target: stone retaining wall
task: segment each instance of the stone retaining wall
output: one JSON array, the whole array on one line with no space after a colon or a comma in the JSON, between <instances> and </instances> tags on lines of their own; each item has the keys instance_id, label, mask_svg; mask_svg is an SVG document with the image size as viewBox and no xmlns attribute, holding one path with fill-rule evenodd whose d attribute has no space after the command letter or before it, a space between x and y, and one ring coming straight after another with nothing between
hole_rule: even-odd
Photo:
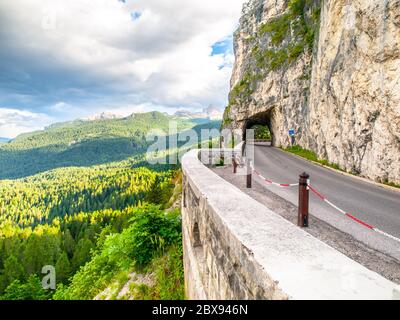
<instances>
[{"instance_id":1,"label":"stone retaining wall","mask_svg":"<svg viewBox=\"0 0 400 320\"><path fill-rule=\"evenodd\" d=\"M221 178L206 167L199 159L199 150L191 150L182 159L183 177L183 193L182 208L184 255L186 294L188 299L393 299L396 295L395 284L355 262L284 219Z\"/></svg>"}]
</instances>

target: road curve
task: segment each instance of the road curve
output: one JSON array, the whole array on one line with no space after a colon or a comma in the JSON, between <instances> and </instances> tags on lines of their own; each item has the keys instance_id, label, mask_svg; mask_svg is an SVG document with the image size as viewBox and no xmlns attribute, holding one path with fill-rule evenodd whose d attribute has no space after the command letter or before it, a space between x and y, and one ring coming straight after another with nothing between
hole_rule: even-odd
<instances>
[{"instance_id":1,"label":"road curve","mask_svg":"<svg viewBox=\"0 0 400 320\"><path fill-rule=\"evenodd\" d=\"M400 239L400 192L390 190L322 167L273 147L257 145L254 148L254 166L263 176L275 182L282 183L296 183L300 173L307 172L311 178L311 185L321 193L330 201L347 212L369 224ZM353 236L358 240L363 242L373 248L390 255L400 261L400 243L372 231L344 216L310 192L310 214ZM298 201L298 187L278 188L264 183L269 189L283 198L296 205ZM258 182L263 183L260 178L255 178Z\"/></svg>"}]
</instances>

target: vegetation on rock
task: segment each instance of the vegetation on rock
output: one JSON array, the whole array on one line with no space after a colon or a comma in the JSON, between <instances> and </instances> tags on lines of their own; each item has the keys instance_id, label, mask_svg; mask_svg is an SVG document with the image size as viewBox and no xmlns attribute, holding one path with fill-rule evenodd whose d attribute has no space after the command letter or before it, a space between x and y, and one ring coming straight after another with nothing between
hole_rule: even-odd
<instances>
[{"instance_id":1,"label":"vegetation on rock","mask_svg":"<svg viewBox=\"0 0 400 320\"><path fill-rule=\"evenodd\" d=\"M318 31L320 16L320 1L306 0L290 0L287 9L281 15L266 22L260 25L255 35L251 36L247 41L251 57L250 61L247 65L242 77L239 81L232 89L229 96L229 104L225 112L224 121L224 126L233 121L229 116L230 105L242 105L248 102L257 87L258 81L266 77L269 72L276 71L289 66L305 53L311 53L314 46L316 35ZM309 78L307 75L302 75L303 80Z\"/></svg>"},{"instance_id":2,"label":"vegetation on rock","mask_svg":"<svg viewBox=\"0 0 400 320\"><path fill-rule=\"evenodd\" d=\"M323 165L328 166L337 170L341 170L341 169L337 164L331 163L325 159L322 159L317 156L317 154L313 151L302 148L301 146L296 145L291 147L283 149L286 151L292 153L309 160L319 163Z\"/></svg>"},{"instance_id":3,"label":"vegetation on rock","mask_svg":"<svg viewBox=\"0 0 400 320\"><path fill-rule=\"evenodd\" d=\"M145 207L131 209L132 216L128 221L128 227L119 233L110 234L104 241L99 241L92 253L92 258L72 277L69 285L59 287L54 295L54 299L65 300L92 299L110 285L116 277L120 278L125 274L124 281L128 274L134 271L143 273L151 272L155 264L150 265L151 261L157 262L156 269L166 267L166 264L158 263L163 259L175 259L182 260L181 241L181 223L179 217L179 210L166 213L156 206L150 205ZM170 281L179 281L180 285L169 289L163 298L170 299L176 295L176 291L182 292L183 283L182 276L182 265L178 263L175 271L179 274L170 277L169 270L167 274L163 273L159 278ZM156 281L159 290L164 290L166 284ZM183 298L180 293L177 298Z\"/></svg>"}]
</instances>

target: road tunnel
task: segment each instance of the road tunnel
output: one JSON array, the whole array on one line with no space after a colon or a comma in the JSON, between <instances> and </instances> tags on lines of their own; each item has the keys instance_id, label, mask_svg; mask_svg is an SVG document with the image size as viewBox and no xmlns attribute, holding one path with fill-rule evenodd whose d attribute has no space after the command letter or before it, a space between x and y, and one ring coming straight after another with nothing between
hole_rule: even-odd
<instances>
[{"instance_id":1,"label":"road tunnel","mask_svg":"<svg viewBox=\"0 0 400 320\"><path fill-rule=\"evenodd\" d=\"M272 128L271 122L272 114L272 110L268 110L270 111L262 112L258 113L250 117L246 120L245 125L243 129L243 139L246 140L247 136L247 130L252 129L254 130L254 139L259 140L263 140L270 141L272 146L274 139L274 134Z\"/></svg>"}]
</instances>

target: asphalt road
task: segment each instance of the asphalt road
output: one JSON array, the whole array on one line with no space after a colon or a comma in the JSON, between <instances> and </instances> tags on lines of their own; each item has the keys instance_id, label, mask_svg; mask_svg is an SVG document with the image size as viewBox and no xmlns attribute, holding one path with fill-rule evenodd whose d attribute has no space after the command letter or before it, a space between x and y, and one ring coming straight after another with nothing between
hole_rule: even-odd
<instances>
[{"instance_id":1,"label":"asphalt road","mask_svg":"<svg viewBox=\"0 0 400 320\"><path fill-rule=\"evenodd\" d=\"M342 209L369 224L400 239L400 192L394 191L327 169L273 147L267 146L254 146L254 166L264 177L279 183L296 183L300 173L307 172L311 179L311 185L321 193L330 201ZM341 214L310 192L310 214L351 235L358 240L375 249L390 255L400 260L400 242L395 241L370 230L346 217ZM283 198L294 204L298 204L298 187L284 188L268 185L264 183L266 187ZM255 178L258 182L263 183L261 179Z\"/></svg>"}]
</instances>

